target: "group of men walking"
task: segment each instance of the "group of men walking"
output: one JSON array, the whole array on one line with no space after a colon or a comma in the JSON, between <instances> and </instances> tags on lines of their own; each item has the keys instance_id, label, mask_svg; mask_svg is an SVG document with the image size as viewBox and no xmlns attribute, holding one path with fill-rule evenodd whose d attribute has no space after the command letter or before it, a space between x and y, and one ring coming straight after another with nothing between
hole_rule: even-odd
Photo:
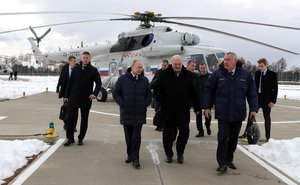
<instances>
[{"instance_id":1,"label":"group of men walking","mask_svg":"<svg viewBox=\"0 0 300 185\"><path fill-rule=\"evenodd\" d=\"M183 66L183 58L179 55L174 55L171 59L171 65L166 64L150 84L147 77L144 76L142 60L134 60L123 76L119 77L113 90L113 97L120 108L120 122L123 126L127 149L127 156L125 162L130 163L136 168L140 168L139 153L141 141L141 133L143 124L146 124L146 119L147 107L151 102L151 89L153 89L155 100L159 106L156 111L160 110L160 115L163 121L162 132L162 139L167 163L172 163L174 155L172 147L174 142L176 142L176 150L177 160L180 165L184 162L184 152L189 136L190 110L192 106L196 117L198 133L195 137L200 137L204 136L204 131L202 123L202 109L204 109L206 131L208 135L211 135L210 123L212 114L210 109L214 108L215 112L215 117L218 121L218 131L217 138L218 142L217 153L217 161L219 165L216 171L226 172L228 167L236 170L235 164L233 163L234 155L237 145L239 133L242 125L242 121L246 119L246 99L249 105L250 112L249 116L255 118L259 107L262 107L265 119L266 136L266 140L270 140L270 127L271 123L270 116L271 109L276 102L277 94L277 81L276 74L266 68L266 59L259 60L259 70L256 74L254 79L249 71L243 69L235 53L229 52L225 54L224 60L220 63L219 68L210 75L205 64L200 64L199 68L200 73L194 73L196 63L193 61L188 61L187 67ZM81 111L81 124L78 145L83 145L83 141L87 128L89 111L91 107L91 100L95 98L99 91L101 86L101 80L99 75L97 69L90 65L90 57L89 53L83 53L82 60L79 65L75 66L68 80L68 84L63 97L69 104L69 117L67 123L67 142L63 145L68 146L75 142L74 137L74 131L76 127L78 112L79 107ZM97 84L93 91L93 83Z\"/></svg>"}]
</instances>

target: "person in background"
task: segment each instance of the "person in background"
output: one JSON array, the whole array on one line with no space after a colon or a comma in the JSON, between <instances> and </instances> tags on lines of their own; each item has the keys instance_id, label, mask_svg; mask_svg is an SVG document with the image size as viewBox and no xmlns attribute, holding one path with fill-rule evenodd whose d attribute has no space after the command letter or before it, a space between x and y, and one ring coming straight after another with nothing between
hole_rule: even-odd
<instances>
[{"instance_id":1,"label":"person in background","mask_svg":"<svg viewBox=\"0 0 300 185\"><path fill-rule=\"evenodd\" d=\"M210 73L208 73L207 67L205 63L201 63L199 66L200 76L200 92L201 90L200 97L200 101L203 102L203 93L205 85L210 76ZM202 108L199 115L198 113L196 116L196 121L198 132L199 133L195 136L198 137L202 137L204 136L204 132L202 120ZM211 135L211 131L210 127L211 123L211 117L205 117L204 115L206 130L208 135Z\"/></svg>"},{"instance_id":2,"label":"person in background","mask_svg":"<svg viewBox=\"0 0 300 185\"><path fill-rule=\"evenodd\" d=\"M154 97L153 98L155 113L155 115L153 119L154 124L156 127L155 131L162 131L163 129L163 122L161 116L161 106L158 100ZM161 64L161 69L158 70L155 74L150 84L151 89L153 89L155 85L155 83L159 77L159 76L163 70L167 69L169 67L169 63L168 60L164 59Z\"/></svg>"},{"instance_id":3,"label":"person in background","mask_svg":"<svg viewBox=\"0 0 300 185\"><path fill-rule=\"evenodd\" d=\"M204 88L203 108L205 109L205 115L207 118L211 117L211 109L215 104L215 117L218 121L218 133L217 138L218 142L217 151L217 161L220 166L216 169L221 173L225 173L227 170L227 166L232 169L236 169L234 162L233 164L234 155L237 145L239 132L241 128L242 122L246 117L246 98L250 107L251 116L255 118L258 107L257 103L258 101L255 84L252 76L250 72L244 69L238 64L238 60L236 54L232 52L225 53L224 61L220 65L218 69L212 73Z\"/></svg>"},{"instance_id":4,"label":"person in background","mask_svg":"<svg viewBox=\"0 0 300 185\"><path fill-rule=\"evenodd\" d=\"M13 80L13 72L10 72L10 75L9 80Z\"/></svg>"},{"instance_id":5,"label":"person in background","mask_svg":"<svg viewBox=\"0 0 300 185\"><path fill-rule=\"evenodd\" d=\"M278 88L277 74L269 69L267 67L267 60L264 58L262 58L257 61L259 70L258 69L255 73L255 80L258 97L258 102L259 108L262 108L264 118L265 122L264 124L265 126L265 136L266 142L268 142L270 138L271 134L271 118L270 116L271 110L274 106L277 100Z\"/></svg>"},{"instance_id":6,"label":"person in background","mask_svg":"<svg viewBox=\"0 0 300 185\"><path fill-rule=\"evenodd\" d=\"M127 163L131 163L136 169L140 169L139 153L141 141L141 132L143 124L146 124L146 117L147 107L150 103L151 97L151 93L148 78L144 76L143 69L143 63L139 60L134 60L131 65L127 70L125 74L119 77L117 81L114 89L112 94L114 99L120 108L120 122L123 126L127 148L127 159L124 161Z\"/></svg>"},{"instance_id":7,"label":"person in background","mask_svg":"<svg viewBox=\"0 0 300 185\"><path fill-rule=\"evenodd\" d=\"M17 80L17 77L18 73L16 69L14 72L14 80Z\"/></svg>"},{"instance_id":8,"label":"person in background","mask_svg":"<svg viewBox=\"0 0 300 185\"><path fill-rule=\"evenodd\" d=\"M92 104L92 100L95 99L99 92L102 84L100 76L97 69L90 64L91 57L89 52L86 51L82 53L82 60L79 65L75 66L71 74L64 97L64 101L68 101L68 117L67 130L66 134L67 140L64 144L64 146L68 146L75 142L74 135L74 131L76 127L78 115L78 109L80 109L81 115L81 119L80 132L78 136L78 146L84 145L83 140L86 134L88 127L88 122L89 112ZM95 87L93 91L94 83L97 85Z\"/></svg>"},{"instance_id":9,"label":"person in background","mask_svg":"<svg viewBox=\"0 0 300 185\"><path fill-rule=\"evenodd\" d=\"M58 81L56 89L56 93L57 93L59 99L64 97L68 82L70 78L72 70L77 64L76 61L76 57L74 56L69 56L68 59L68 63L62 67L62 68ZM63 129L66 130L67 126L67 120L63 120L64 122L64 124ZM77 131L76 127L74 131L77 132Z\"/></svg>"},{"instance_id":10,"label":"person in background","mask_svg":"<svg viewBox=\"0 0 300 185\"><path fill-rule=\"evenodd\" d=\"M200 101L200 106L201 104L201 91L202 93L201 88L201 84L200 77L199 73L195 73L196 65L196 61L192 60L189 60L187 63L187 70L193 73L193 78L194 84L197 90L197 94ZM197 137L203 137L204 135L203 127L202 129L202 133L201 130L199 127L199 120L198 118L200 114L197 114L196 117L196 122L198 133L196 136ZM202 127L202 122L201 125Z\"/></svg>"},{"instance_id":11,"label":"person in background","mask_svg":"<svg viewBox=\"0 0 300 185\"><path fill-rule=\"evenodd\" d=\"M181 164L184 162L184 152L189 136L190 109L192 104L196 115L200 110L200 101L197 95L196 86L195 88L193 77L193 73L187 70L182 64L183 60L180 55L174 55L171 59L172 64L165 70L161 73L154 87L154 94L155 96L161 104L162 116L164 118L163 139L163 144L166 156L166 163L172 163L174 154L172 149L174 136L178 128L179 132L176 143L177 159L178 163Z\"/></svg>"}]
</instances>

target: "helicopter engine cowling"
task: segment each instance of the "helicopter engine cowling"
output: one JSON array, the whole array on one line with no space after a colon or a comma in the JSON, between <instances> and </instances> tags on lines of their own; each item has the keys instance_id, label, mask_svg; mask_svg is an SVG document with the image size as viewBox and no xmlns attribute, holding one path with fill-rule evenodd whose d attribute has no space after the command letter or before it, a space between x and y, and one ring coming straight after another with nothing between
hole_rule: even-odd
<instances>
[{"instance_id":1,"label":"helicopter engine cowling","mask_svg":"<svg viewBox=\"0 0 300 185\"><path fill-rule=\"evenodd\" d=\"M171 56L177 54L182 54L184 51L184 47L180 46L154 46L150 47L146 47L142 49L141 50L142 56L145 57L154 57L167 56Z\"/></svg>"},{"instance_id":2,"label":"helicopter engine cowling","mask_svg":"<svg viewBox=\"0 0 300 185\"><path fill-rule=\"evenodd\" d=\"M188 33L184 33L183 35L182 33L182 38L181 38L183 46L184 45L192 45L193 43L193 35Z\"/></svg>"},{"instance_id":3,"label":"helicopter engine cowling","mask_svg":"<svg viewBox=\"0 0 300 185\"><path fill-rule=\"evenodd\" d=\"M192 34L193 38L193 45L198 45L200 42L200 37L198 35Z\"/></svg>"}]
</instances>

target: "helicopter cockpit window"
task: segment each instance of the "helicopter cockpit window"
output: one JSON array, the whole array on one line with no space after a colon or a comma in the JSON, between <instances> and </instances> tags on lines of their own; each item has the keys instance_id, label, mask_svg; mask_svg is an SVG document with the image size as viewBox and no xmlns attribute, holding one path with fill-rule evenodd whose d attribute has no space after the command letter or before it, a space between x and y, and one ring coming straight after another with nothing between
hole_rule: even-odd
<instances>
[{"instance_id":1,"label":"helicopter cockpit window","mask_svg":"<svg viewBox=\"0 0 300 185\"><path fill-rule=\"evenodd\" d=\"M2 65L0 65L0 71L2 69Z\"/></svg>"},{"instance_id":2,"label":"helicopter cockpit window","mask_svg":"<svg viewBox=\"0 0 300 185\"><path fill-rule=\"evenodd\" d=\"M147 46L151 43L154 37L154 35L153 34L150 34L146 35L142 41L142 46L146 47Z\"/></svg>"},{"instance_id":3,"label":"helicopter cockpit window","mask_svg":"<svg viewBox=\"0 0 300 185\"><path fill-rule=\"evenodd\" d=\"M120 38L116 44L111 47L110 52L117 52L128 51L137 50L147 46L153 41L154 35L152 34L146 34L148 35L143 35L130 37L126 37Z\"/></svg>"},{"instance_id":4,"label":"helicopter cockpit window","mask_svg":"<svg viewBox=\"0 0 300 185\"><path fill-rule=\"evenodd\" d=\"M216 53L218 60L223 59L224 59L225 53L223 52L219 53Z\"/></svg>"},{"instance_id":5,"label":"helicopter cockpit window","mask_svg":"<svg viewBox=\"0 0 300 185\"><path fill-rule=\"evenodd\" d=\"M191 60L194 60L196 63L196 70L199 70L199 65L205 63L205 60L203 54L199 54L197 55L193 55L191 56Z\"/></svg>"},{"instance_id":6,"label":"helicopter cockpit window","mask_svg":"<svg viewBox=\"0 0 300 185\"><path fill-rule=\"evenodd\" d=\"M208 64L209 71L213 71L217 69L218 60L215 54L210 54L206 56L207 66Z\"/></svg>"}]
</instances>

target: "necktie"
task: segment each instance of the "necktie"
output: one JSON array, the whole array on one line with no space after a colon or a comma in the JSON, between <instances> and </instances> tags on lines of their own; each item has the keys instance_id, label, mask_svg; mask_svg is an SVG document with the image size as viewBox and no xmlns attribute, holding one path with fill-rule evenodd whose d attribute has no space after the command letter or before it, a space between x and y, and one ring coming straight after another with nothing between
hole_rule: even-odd
<instances>
[{"instance_id":1,"label":"necktie","mask_svg":"<svg viewBox=\"0 0 300 185\"><path fill-rule=\"evenodd\" d=\"M259 85L258 92L261 93L261 85L263 72L261 72L260 75Z\"/></svg>"},{"instance_id":2,"label":"necktie","mask_svg":"<svg viewBox=\"0 0 300 185\"><path fill-rule=\"evenodd\" d=\"M69 71L69 77L70 77L72 72L72 68L70 68Z\"/></svg>"},{"instance_id":3,"label":"necktie","mask_svg":"<svg viewBox=\"0 0 300 185\"><path fill-rule=\"evenodd\" d=\"M233 75L233 71L229 71L229 75L232 76Z\"/></svg>"}]
</instances>

